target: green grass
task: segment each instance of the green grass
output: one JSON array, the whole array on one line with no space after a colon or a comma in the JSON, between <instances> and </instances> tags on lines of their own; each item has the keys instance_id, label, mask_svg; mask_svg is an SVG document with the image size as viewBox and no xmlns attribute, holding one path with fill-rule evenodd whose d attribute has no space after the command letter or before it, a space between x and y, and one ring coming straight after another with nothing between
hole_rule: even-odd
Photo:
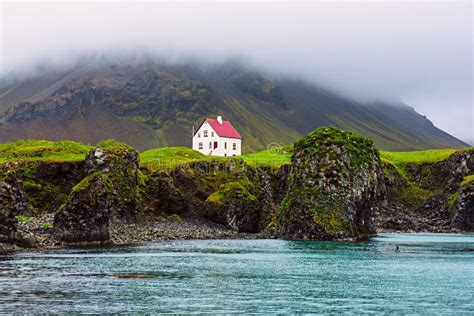
<instances>
[{"instance_id":1,"label":"green grass","mask_svg":"<svg viewBox=\"0 0 474 316\"><path fill-rule=\"evenodd\" d=\"M62 161L78 161L83 160L88 151L89 151L94 147L71 141L66 141L56 142L40 140L26 140L24 141L20 141L9 143L0 144L0 163L4 163L8 161L29 160Z\"/></svg>"},{"instance_id":2,"label":"green grass","mask_svg":"<svg viewBox=\"0 0 474 316\"><path fill-rule=\"evenodd\" d=\"M468 175L463 178L463 180L460 185L462 186L466 186L471 183L474 182L474 175Z\"/></svg>"},{"instance_id":3,"label":"green grass","mask_svg":"<svg viewBox=\"0 0 474 316\"><path fill-rule=\"evenodd\" d=\"M134 150L134 148L127 144L111 139L107 139L97 143L96 147L100 147L102 149L106 151L111 151L124 149L127 150Z\"/></svg>"},{"instance_id":4,"label":"green grass","mask_svg":"<svg viewBox=\"0 0 474 316\"><path fill-rule=\"evenodd\" d=\"M458 150L455 149L439 149L435 150L414 151L410 152L387 152L381 151L380 154L382 160L389 163L393 164L398 170L404 172L401 174L404 174L407 164L411 162L416 163L435 163L444 160Z\"/></svg>"},{"instance_id":5,"label":"green grass","mask_svg":"<svg viewBox=\"0 0 474 316\"><path fill-rule=\"evenodd\" d=\"M283 165L291 163L292 148L288 147L282 147L278 148L269 149L258 152L246 154L241 156L244 161L250 165L256 167L262 167L278 168Z\"/></svg>"},{"instance_id":6,"label":"green grass","mask_svg":"<svg viewBox=\"0 0 474 316\"><path fill-rule=\"evenodd\" d=\"M9 143L0 144L0 163L4 163L8 161L27 160L60 161L82 161L87 153L95 147L76 142L70 141L55 142L42 140L26 140ZM183 147L164 147L146 151L140 154L141 166L150 170L162 170L168 168L172 169L182 164L200 160L208 159L209 157L202 154L189 148ZM409 162L422 163L434 163L445 159L455 152L455 149L441 149L439 150L431 150L408 152L380 152L382 160L395 166L400 173L405 176L405 167ZM291 162L292 146L286 146L245 154L237 158L242 158L245 162L254 167L263 167L278 168ZM97 145L106 149L123 148L132 149L127 145L111 140L106 140ZM211 157L214 159L235 159L235 157Z\"/></svg>"},{"instance_id":7,"label":"green grass","mask_svg":"<svg viewBox=\"0 0 474 316\"><path fill-rule=\"evenodd\" d=\"M141 167L154 171L168 169L173 169L182 164L197 161L209 159L219 159L223 160L240 158L250 165L256 167L262 166L264 167L277 168L285 164L289 164L291 161L291 148L287 147L264 150L259 152L251 153L236 157L225 157L207 156L189 148L183 147L164 147L145 151L140 154L140 163Z\"/></svg>"},{"instance_id":8,"label":"green grass","mask_svg":"<svg viewBox=\"0 0 474 316\"><path fill-rule=\"evenodd\" d=\"M19 214L21 215L17 215L16 218L19 221L17 222L24 223L32 223L34 220L34 218L28 215L24 214Z\"/></svg>"},{"instance_id":9,"label":"green grass","mask_svg":"<svg viewBox=\"0 0 474 316\"><path fill-rule=\"evenodd\" d=\"M183 147L165 147L161 148L153 149L140 153L140 166L152 171L167 169L173 169L182 164L194 161L205 159L207 156L189 148Z\"/></svg>"}]
</instances>

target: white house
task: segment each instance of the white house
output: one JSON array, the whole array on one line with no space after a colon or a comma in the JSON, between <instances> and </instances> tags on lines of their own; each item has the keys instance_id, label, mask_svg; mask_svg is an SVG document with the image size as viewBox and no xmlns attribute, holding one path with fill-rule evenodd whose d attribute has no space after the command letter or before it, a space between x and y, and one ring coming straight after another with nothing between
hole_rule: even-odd
<instances>
[{"instance_id":1,"label":"white house","mask_svg":"<svg viewBox=\"0 0 474 316\"><path fill-rule=\"evenodd\" d=\"M218 116L217 119L206 118L200 126L198 127L193 136L193 149L206 155L221 156L237 156L241 155L241 137L229 121L223 120L221 116Z\"/></svg>"}]
</instances>

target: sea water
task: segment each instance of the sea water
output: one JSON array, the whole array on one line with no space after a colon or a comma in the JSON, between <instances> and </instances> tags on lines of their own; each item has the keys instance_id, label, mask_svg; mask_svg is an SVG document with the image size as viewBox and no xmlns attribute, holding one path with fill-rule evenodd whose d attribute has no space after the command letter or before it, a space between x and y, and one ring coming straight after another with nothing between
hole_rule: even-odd
<instances>
[{"instance_id":1,"label":"sea water","mask_svg":"<svg viewBox=\"0 0 474 316\"><path fill-rule=\"evenodd\" d=\"M0 313L118 313L280 313L359 313L474 314L474 234L383 234L363 243L268 240L194 240L163 242L132 246L94 249L64 249L18 252L0 256Z\"/></svg>"}]
</instances>

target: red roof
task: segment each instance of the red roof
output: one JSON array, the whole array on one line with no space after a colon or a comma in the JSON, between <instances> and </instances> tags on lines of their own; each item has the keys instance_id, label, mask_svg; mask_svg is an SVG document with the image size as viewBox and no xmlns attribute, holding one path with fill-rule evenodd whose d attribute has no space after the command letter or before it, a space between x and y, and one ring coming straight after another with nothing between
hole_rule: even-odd
<instances>
[{"instance_id":1,"label":"red roof","mask_svg":"<svg viewBox=\"0 0 474 316\"><path fill-rule=\"evenodd\" d=\"M204 121L207 121L218 135L218 136L223 137L232 138L236 138L240 139L241 137L240 135L235 129L229 121L223 120L222 119L222 124L219 123L217 119L212 119L208 118Z\"/></svg>"}]
</instances>

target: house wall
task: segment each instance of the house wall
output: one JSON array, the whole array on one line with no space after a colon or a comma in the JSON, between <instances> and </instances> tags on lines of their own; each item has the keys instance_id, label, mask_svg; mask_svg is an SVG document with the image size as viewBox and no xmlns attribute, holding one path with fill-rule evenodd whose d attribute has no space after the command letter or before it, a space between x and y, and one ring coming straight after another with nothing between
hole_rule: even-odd
<instances>
[{"instance_id":1,"label":"house wall","mask_svg":"<svg viewBox=\"0 0 474 316\"><path fill-rule=\"evenodd\" d=\"M217 134L206 121L195 134L193 137L193 149L202 153L205 155L222 156L237 156L241 155L241 139L219 137ZM214 149L214 142L218 143L217 149ZM202 149L199 148L199 143L202 142ZM234 142L236 145L236 150L233 149ZM204 135L207 129L207 137L204 137ZM225 143L227 143L227 148L225 148ZM211 143L211 148L209 144L209 143Z\"/></svg>"}]
</instances>

